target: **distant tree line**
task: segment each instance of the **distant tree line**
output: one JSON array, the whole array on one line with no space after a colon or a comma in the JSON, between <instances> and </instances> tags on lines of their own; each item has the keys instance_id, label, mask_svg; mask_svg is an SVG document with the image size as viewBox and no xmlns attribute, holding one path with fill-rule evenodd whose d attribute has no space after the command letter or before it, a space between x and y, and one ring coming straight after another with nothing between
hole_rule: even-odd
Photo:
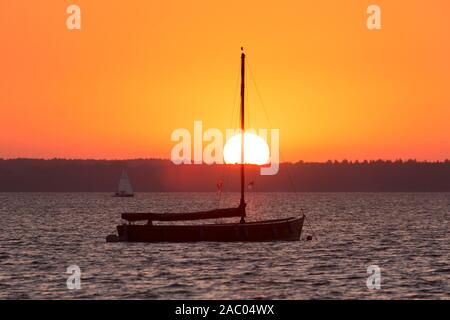
<instances>
[{"instance_id":1,"label":"distant tree line","mask_svg":"<svg viewBox=\"0 0 450 320\"><path fill-rule=\"evenodd\" d=\"M234 165L175 165L168 160L152 159L118 160L76 160L54 159L50 160L30 159L0 159L0 192L112 192L116 190L122 169L126 168L134 189L138 192L193 191L216 191L217 181L223 181L223 191L237 191L239 187L239 167ZM362 161L345 161L310 162L282 163L278 174L274 176L260 176L258 166L248 166L246 173L246 182L252 184L252 190L264 192L281 191L316 192L450 192L450 161L434 162L420 162L413 160L386 161L382 160Z\"/></svg>"}]
</instances>

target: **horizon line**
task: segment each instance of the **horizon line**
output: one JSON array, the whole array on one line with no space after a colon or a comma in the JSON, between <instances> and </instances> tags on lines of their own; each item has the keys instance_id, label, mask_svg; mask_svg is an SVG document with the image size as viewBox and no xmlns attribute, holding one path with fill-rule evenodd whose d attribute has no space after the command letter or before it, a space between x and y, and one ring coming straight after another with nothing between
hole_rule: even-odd
<instances>
[{"instance_id":1,"label":"horizon line","mask_svg":"<svg viewBox=\"0 0 450 320\"><path fill-rule=\"evenodd\" d=\"M303 160L278 162L278 164L288 164L311 163L323 163L321 164L344 163L355 164L379 162L393 163L398 162L434 163L445 163L450 162L449 158L438 160L418 160L414 158L401 158L393 159L380 158L376 159L364 159L362 160L358 159L354 160L346 159L339 160L335 159L329 159L325 161L307 161ZM119 162L134 161L150 161L148 160L157 161L165 161L172 162L169 158L123 158L119 159L95 158L61 158L57 157L49 158L18 157L14 158L4 158L0 157L0 161L27 160L49 161L53 161L57 160L62 161L115 161ZM238 165L239 163L232 164L222 163L214 163L213 165ZM245 164L250 165L258 166L259 165L253 164ZM204 165L209 165L204 163L200 163ZM271 165L268 163L264 165Z\"/></svg>"}]
</instances>

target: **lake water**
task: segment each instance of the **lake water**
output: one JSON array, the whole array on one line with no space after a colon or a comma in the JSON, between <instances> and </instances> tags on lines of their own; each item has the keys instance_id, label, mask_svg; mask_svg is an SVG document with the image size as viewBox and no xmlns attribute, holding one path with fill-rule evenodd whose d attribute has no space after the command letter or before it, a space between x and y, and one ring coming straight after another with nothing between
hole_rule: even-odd
<instances>
[{"instance_id":1,"label":"lake water","mask_svg":"<svg viewBox=\"0 0 450 320\"><path fill-rule=\"evenodd\" d=\"M104 193L0 193L0 298L39 299L103 299L112 298L145 299L337 299L450 298L450 193L427 194L293 193L249 193L248 198L248 220L253 220L301 215L302 208L308 217L303 229L302 238L314 234L314 241L263 243L207 243L153 244L105 243L105 236L115 232L115 226L120 223L120 213L124 211L168 211L208 209L219 206L219 199L215 193L140 193L134 198L114 198ZM81 290L67 290L66 267L77 264L81 270ZM369 290L365 282L369 276L367 269L371 264L381 267L381 290ZM220 206L237 205L239 194L223 194Z\"/></svg>"}]
</instances>

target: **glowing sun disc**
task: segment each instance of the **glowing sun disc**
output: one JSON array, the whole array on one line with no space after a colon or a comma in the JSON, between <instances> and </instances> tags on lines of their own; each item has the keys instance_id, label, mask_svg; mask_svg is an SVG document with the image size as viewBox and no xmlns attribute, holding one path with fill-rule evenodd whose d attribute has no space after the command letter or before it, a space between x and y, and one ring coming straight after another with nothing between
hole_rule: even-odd
<instances>
[{"instance_id":1,"label":"glowing sun disc","mask_svg":"<svg viewBox=\"0 0 450 320\"><path fill-rule=\"evenodd\" d=\"M244 163L249 164L263 165L269 163L269 148L266 141L261 137L253 133L245 132L244 135ZM234 164L241 163L241 133L239 133L230 138L226 143L223 151L224 159L225 163L230 164Z\"/></svg>"}]
</instances>

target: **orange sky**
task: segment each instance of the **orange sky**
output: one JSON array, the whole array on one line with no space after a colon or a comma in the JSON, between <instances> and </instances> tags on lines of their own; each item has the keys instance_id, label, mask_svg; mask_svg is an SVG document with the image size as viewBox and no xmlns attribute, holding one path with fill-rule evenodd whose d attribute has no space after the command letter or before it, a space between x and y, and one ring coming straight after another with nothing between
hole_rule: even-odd
<instances>
[{"instance_id":1,"label":"orange sky","mask_svg":"<svg viewBox=\"0 0 450 320\"><path fill-rule=\"evenodd\" d=\"M0 157L139 158L157 157L168 158L173 144L170 140L171 131L180 127L193 128L193 120L204 120L204 127L231 128L241 45L245 46L248 59L273 127L280 128L282 161L323 161L329 159L377 159L416 158L420 160L441 160L450 157L450 2L446 0L376 1L351 0L343 1L300 1L224 0L160 1L138 0L116 1L86 0L58 1L0 0ZM269 127L251 81L248 81L250 125L257 128ZM382 7L382 31L369 31L366 27L366 8L372 2ZM81 7L82 28L79 32L66 29L66 7L73 2Z\"/></svg>"}]
</instances>

